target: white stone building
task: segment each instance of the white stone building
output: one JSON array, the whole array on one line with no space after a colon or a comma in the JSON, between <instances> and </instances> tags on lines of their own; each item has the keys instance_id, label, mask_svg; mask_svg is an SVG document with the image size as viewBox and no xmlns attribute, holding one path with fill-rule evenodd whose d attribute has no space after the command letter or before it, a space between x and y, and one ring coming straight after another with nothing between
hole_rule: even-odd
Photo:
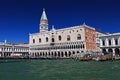
<instances>
[{"instance_id":1,"label":"white stone building","mask_svg":"<svg viewBox=\"0 0 120 80\"><path fill-rule=\"evenodd\" d=\"M99 37L107 35L107 34L97 30L96 33L96 41L97 51L100 52L101 52L100 45L100 38Z\"/></svg>"},{"instance_id":2,"label":"white stone building","mask_svg":"<svg viewBox=\"0 0 120 80\"><path fill-rule=\"evenodd\" d=\"M95 28L93 28L85 24L79 26L75 26L67 28L59 29L55 29L53 25L52 27L52 30L48 31L48 20L46 14L44 9L40 20L40 27L39 25L40 32L32 34L29 34L30 56L31 57L35 58L44 57L53 57L64 58L68 58L74 54L80 53L88 51L95 51L97 46L96 45L96 32Z\"/></svg>"},{"instance_id":3,"label":"white stone building","mask_svg":"<svg viewBox=\"0 0 120 80\"><path fill-rule=\"evenodd\" d=\"M13 44L4 42L0 42L0 58L10 58L19 57L24 58L27 57L25 58L29 57L29 44L15 44L17 45Z\"/></svg>"},{"instance_id":4,"label":"white stone building","mask_svg":"<svg viewBox=\"0 0 120 80\"><path fill-rule=\"evenodd\" d=\"M120 56L120 33L115 33L111 34L108 34L100 37L100 47L103 53L109 53L107 54L112 53L114 57L115 54L116 56Z\"/></svg>"}]
</instances>

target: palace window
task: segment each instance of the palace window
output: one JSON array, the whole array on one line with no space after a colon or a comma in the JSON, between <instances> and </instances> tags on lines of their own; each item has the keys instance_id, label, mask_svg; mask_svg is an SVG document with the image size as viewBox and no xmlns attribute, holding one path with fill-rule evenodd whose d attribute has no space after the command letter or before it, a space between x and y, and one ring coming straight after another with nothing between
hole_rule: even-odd
<instances>
[{"instance_id":1,"label":"palace window","mask_svg":"<svg viewBox=\"0 0 120 80\"><path fill-rule=\"evenodd\" d=\"M35 43L35 39L33 39L33 43Z\"/></svg>"},{"instance_id":2,"label":"palace window","mask_svg":"<svg viewBox=\"0 0 120 80\"><path fill-rule=\"evenodd\" d=\"M39 43L41 43L41 38L39 38Z\"/></svg>"},{"instance_id":3,"label":"palace window","mask_svg":"<svg viewBox=\"0 0 120 80\"><path fill-rule=\"evenodd\" d=\"M81 35L79 33L77 36L77 40L81 40Z\"/></svg>"},{"instance_id":4,"label":"palace window","mask_svg":"<svg viewBox=\"0 0 120 80\"><path fill-rule=\"evenodd\" d=\"M55 42L54 38L52 38L52 42Z\"/></svg>"},{"instance_id":5,"label":"palace window","mask_svg":"<svg viewBox=\"0 0 120 80\"><path fill-rule=\"evenodd\" d=\"M104 44L101 45L105 46L105 41L103 39L102 43Z\"/></svg>"},{"instance_id":6,"label":"palace window","mask_svg":"<svg viewBox=\"0 0 120 80\"><path fill-rule=\"evenodd\" d=\"M61 39L61 35L60 36L59 34L58 39L60 42L62 38Z\"/></svg>"},{"instance_id":7,"label":"palace window","mask_svg":"<svg viewBox=\"0 0 120 80\"><path fill-rule=\"evenodd\" d=\"M46 37L46 42L48 42L48 37Z\"/></svg>"},{"instance_id":8,"label":"palace window","mask_svg":"<svg viewBox=\"0 0 120 80\"><path fill-rule=\"evenodd\" d=\"M70 41L70 35L67 35L67 41Z\"/></svg>"},{"instance_id":9,"label":"palace window","mask_svg":"<svg viewBox=\"0 0 120 80\"><path fill-rule=\"evenodd\" d=\"M109 41L109 45L111 45L111 40L109 39L108 43Z\"/></svg>"},{"instance_id":10,"label":"palace window","mask_svg":"<svg viewBox=\"0 0 120 80\"><path fill-rule=\"evenodd\" d=\"M118 39L115 39L115 45L118 45Z\"/></svg>"}]
</instances>

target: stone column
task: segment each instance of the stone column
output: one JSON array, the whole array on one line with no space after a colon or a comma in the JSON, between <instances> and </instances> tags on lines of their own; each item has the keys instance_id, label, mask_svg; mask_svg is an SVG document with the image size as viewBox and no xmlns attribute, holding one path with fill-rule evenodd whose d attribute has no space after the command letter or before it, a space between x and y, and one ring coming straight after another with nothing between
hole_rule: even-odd
<instances>
[{"instance_id":1,"label":"stone column","mask_svg":"<svg viewBox=\"0 0 120 80\"><path fill-rule=\"evenodd\" d=\"M113 57L115 57L115 48L112 48L113 52Z\"/></svg>"},{"instance_id":2,"label":"stone column","mask_svg":"<svg viewBox=\"0 0 120 80\"><path fill-rule=\"evenodd\" d=\"M120 45L120 36L118 39L118 45Z\"/></svg>"},{"instance_id":3,"label":"stone column","mask_svg":"<svg viewBox=\"0 0 120 80\"><path fill-rule=\"evenodd\" d=\"M75 49L75 54L77 54L77 51Z\"/></svg>"},{"instance_id":4,"label":"stone column","mask_svg":"<svg viewBox=\"0 0 120 80\"><path fill-rule=\"evenodd\" d=\"M100 47L104 46L102 45L103 43L101 38L100 41Z\"/></svg>"},{"instance_id":5,"label":"stone column","mask_svg":"<svg viewBox=\"0 0 120 80\"><path fill-rule=\"evenodd\" d=\"M56 51L56 57L58 57L58 51Z\"/></svg>"},{"instance_id":6,"label":"stone column","mask_svg":"<svg viewBox=\"0 0 120 80\"><path fill-rule=\"evenodd\" d=\"M50 56L53 57L52 55L52 51L50 51Z\"/></svg>"},{"instance_id":7,"label":"stone column","mask_svg":"<svg viewBox=\"0 0 120 80\"><path fill-rule=\"evenodd\" d=\"M69 51L67 51L67 57L69 57Z\"/></svg>"},{"instance_id":8,"label":"stone column","mask_svg":"<svg viewBox=\"0 0 120 80\"><path fill-rule=\"evenodd\" d=\"M113 37L112 39L111 43L112 41L112 46L115 46L115 39Z\"/></svg>"},{"instance_id":9,"label":"stone column","mask_svg":"<svg viewBox=\"0 0 120 80\"><path fill-rule=\"evenodd\" d=\"M105 42L105 46L108 46L108 39L106 38Z\"/></svg>"},{"instance_id":10,"label":"stone column","mask_svg":"<svg viewBox=\"0 0 120 80\"><path fill-rule=\"evenodd\" d=\"M63 53L63 57L67 57L65 55L65 50Z\"/></svg>"},{"instance_id":11,"label":"stone column","mask_svg":"<svg viewBox=\"0 0 120 80\"><path fill-rule=\"evenodd\" d=\"M108 48L106 48L106 52L108 53Z\"/></svg>"},{"instance_id":12,"label":"stone column","mask_svg":"<svg viewBox=\"0 0 120 80\"><path fill-rule=\"evenodd\" d=\"M49 58L49 51L47 51L47 55Z\"/></svg>"}]
</instances>

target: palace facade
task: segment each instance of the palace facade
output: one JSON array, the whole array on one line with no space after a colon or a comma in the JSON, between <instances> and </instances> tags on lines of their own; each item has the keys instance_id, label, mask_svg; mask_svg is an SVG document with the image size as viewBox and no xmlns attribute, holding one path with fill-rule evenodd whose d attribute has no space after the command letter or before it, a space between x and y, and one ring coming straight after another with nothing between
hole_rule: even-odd
<instances>
[{"instance_id":1,"label":"palace facade","mask_svg":"<svg viewBox=\"0 0 120 80\"><path fill-rule=\"evenodd\" d=\"M59 29L55 29L53 25L52 28L49 32L48 30L49 26L48 28L48 21L45 10L44 9L40 20L39 28L40 32L32 34L29 34L29 49L30 57L36 58L39 57L37 58L44 57L51 57L64 58L68 58L75 54L87 52L85 51L96 51L98 47L97 46L96 41L97 43L96 34L97 32L95 28L89 26L84 23L83 25L75 26L67 28Z\"/></svg>"}]
</instances>

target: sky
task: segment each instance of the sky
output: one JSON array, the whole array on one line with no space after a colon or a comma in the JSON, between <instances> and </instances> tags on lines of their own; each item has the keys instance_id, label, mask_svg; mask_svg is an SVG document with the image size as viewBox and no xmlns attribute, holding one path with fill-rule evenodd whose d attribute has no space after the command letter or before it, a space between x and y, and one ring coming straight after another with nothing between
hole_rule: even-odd
<instances>
[{"instance_id":1,"label":"sky","mask_svg":"<svg viewBox=\"0 0 120 80\"><path fill-rule=\"evenodd\" d=\"M81 25L85 22L87 25L95 28L103 32L108 33L116 33L120 32L120 4L119 6L120 1L118 0L0 0L0 42L2 42L5 40L7 40L7 42L18 43L29 42L29 34L33 33L37 33L39 32L39 28L40 18L42 14L43 8L45 8L49 24L49 30L51 29L51 25L54 25L56 29L64 28L69 27Z\"/></svg>"}]
</instances>

